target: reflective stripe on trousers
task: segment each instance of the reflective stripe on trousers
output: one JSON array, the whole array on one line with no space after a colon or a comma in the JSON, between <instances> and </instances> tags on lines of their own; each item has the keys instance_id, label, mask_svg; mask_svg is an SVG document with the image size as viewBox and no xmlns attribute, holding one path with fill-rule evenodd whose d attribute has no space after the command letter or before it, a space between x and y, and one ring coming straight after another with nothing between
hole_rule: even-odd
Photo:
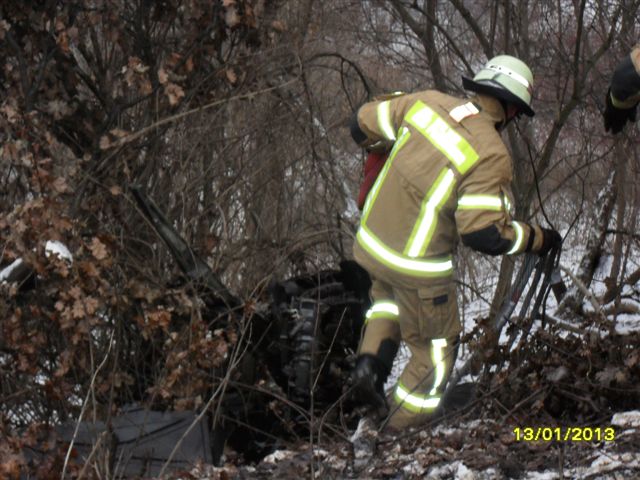
<instances>
[{"instance_id":1,"label":"reflective stripe on trousers","mask_svg":"<svg viewBox=\"0 0 640 480\"><path fill-rule=\"evenodd\" d=\"M394 397L397 403L402 407L415 413L421 413L425 410L432 410L438 407L441 397L438 390L442 385L447 367L444 355L444 351L447 345L446 339L433 339L431 342L433 367L434 371L434 380L431 388L428 394L418 393L409 389L399 381L395 390Z\"/></svg>"}]
</instances>

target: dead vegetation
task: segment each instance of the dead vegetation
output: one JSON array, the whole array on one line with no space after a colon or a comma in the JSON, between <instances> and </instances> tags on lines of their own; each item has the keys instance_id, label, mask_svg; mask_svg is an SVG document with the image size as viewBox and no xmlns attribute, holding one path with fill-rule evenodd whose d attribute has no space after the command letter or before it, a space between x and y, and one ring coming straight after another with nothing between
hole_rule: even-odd
<instances>
[{"instance_id":1,"label":"dead vegetation","mask_svg":"<svg viewBox=\"0 0 640 480\"><path fill-rule=\"evenodd\" d=\"M250 0L137 2L136 1L4 2L0 9L0 209L0 270L22 259L32 271L19 282L0 285L0 477L58 478L63 470L68 477L109 478L109 448L97 449L89 462L77 462L68 446L55 441L54 427L64 422L109 421L135 402L157 409L193 410L208 417L213 429L243 422L243 435L230 436L223 470L204 465L199 470L216 477L420 477L430 468L448 461L479 469L497 464L504 477L556 465L568 469L584 464L602 448L613 456L638 449L630 435L608 445L514 443L513 425L607 425L615 412L638 407L638 333L616 334L616 320L638 307L638 237L635 232L640 202L637 132L632 129L615 139L603 133L599 112L613 66L637 39L637 1L560 4L553 2L366 1L300 2ZM570 290L561 318L551 317L514 352L495 350L480 378L477 401L443 422L452 432L430 428L379 444L369 470L355 472L349 438L357 421L343 393L352 350L344 349L338 369L323 351L315 352L328 377L312 374L297 390L275 372L280 350L272 349L269 361L253 361L251 348L266 335L260 322L274 283L293 278L305 279L301 291L310 292L319 274L348 258L358 215L352 204L361 173L361 159L345 128L354 108L375 93L435 86L459 94L460 74L468 75L489 56L505 51L525 59L536 75L536 119L510 130L505 137L514 156L518 217L551 223L566 236L567 256L562 260L583 287ZM239 302L231 306L212 299L199 283L188 280L135 204L132 187L141 187ZM496 309L509 286L514 266L508 261L493 264L462 251L459 268L464 307L483 298ZM287 445L294 453L288 458L251 465L267 453ZM50 240L66 245L73 261L47 252ZM334 311L331 331L325 332L332 347L343 318ZM28 448L39 450L39 462L24 456ZM598 268L606 291L594 287ZM477 331L469 333L469 346L478 341Z\"/></svg>"}]
</instances>

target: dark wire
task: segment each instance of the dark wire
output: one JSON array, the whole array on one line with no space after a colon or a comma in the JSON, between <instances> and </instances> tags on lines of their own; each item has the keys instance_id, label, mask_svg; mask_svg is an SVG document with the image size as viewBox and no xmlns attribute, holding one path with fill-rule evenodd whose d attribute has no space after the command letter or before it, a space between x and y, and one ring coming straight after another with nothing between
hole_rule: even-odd
<instances>
[{"instance_id":1,"label":"dark wire","mask_svg":"<svg viewBox=\"0 0 640 480\"><path fill-rule=\"evenodd\" d=\"M534 177L534 183L540 207L542 213L544 218L551 228L555 228L553 224L549 219L544 208L539 187L539 181L537 173L534 162L530 144L527 138L520 129L518 124L516 122L516 127L521 137L525 140L525 144L533 173Z\"/></svg>"}]
</instances>

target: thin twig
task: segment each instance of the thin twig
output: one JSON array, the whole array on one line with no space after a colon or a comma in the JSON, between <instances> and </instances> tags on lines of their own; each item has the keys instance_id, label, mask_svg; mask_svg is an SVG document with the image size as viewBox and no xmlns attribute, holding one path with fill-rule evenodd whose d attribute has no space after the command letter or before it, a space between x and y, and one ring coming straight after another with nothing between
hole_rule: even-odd
<instances>
[{"instance_id":1,"label":"thin twig","mask_svg":"<svg viewBox=\"0 0 640 480\"><path fill-rule=\"evenodd\" d=\"M538 396L543 392L543 389L538 389L528 396L519 402L513 407L505 414L504 413L503 417L501 421L503 424L507 418L512 416L516 412L524 405L528 403Z\"/></svg>"},{"instance_id":2,"label":"thin twig","mask_svg":"<svg viewBox=\"0 0 640 480\"><path fill-rule=\"evenodd\" d=\"M121 147L136 140L151 131L156 129L161 126L169 124L193 114L201 112L222 104L236 100L250 99L258 95L282 88L286 87L296 82L298 78L293 79L278 85L257 91L247 93L220 100L183 112L167 117L137 131L108 145L108 149Z\"/></svg>"},{"instance_id":3,"label":"thin twig","mask_svg":"<svg viewBox=\"0 0 640 480\"><path fill-rule=\"evenodd\" d=\"M61 480L65 478L66 471L73 446L78 434L81 422L89 403L89 398L94 388L95 382L98 374L107 361L113 342L113 337L116 330L112 330L108 348L103 359L95 371L93 375L82 407L81 412L75 427L73 436L69 444L66 455L61 476Z\"/></svg>"}]
</instances>

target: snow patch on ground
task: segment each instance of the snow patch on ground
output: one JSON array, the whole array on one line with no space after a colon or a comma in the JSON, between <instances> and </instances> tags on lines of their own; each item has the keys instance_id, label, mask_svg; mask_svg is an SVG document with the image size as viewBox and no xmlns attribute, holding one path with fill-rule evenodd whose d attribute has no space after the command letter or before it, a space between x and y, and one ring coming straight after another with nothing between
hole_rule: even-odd
<instances>
[{"instance_id":1,"label":"snow patch on ground","mask_svg":"<svg viewBox=\"0 0 640 480\"><path fill-rule=\"evenodd\" d=\"M297 453L289 450L278 450L266 456L262 461L262 462L266 463L275 464L280 461L293 459Z\"/></svg>"},{"instance_id":2,"label":"snow patch on ground","mask_svg":"<svg viewBox=\"0 0 640 480\"><path fill-rule=\"evenodd\" d=\"M556 480L560 478L558 472L548 471L542 472L528 472L526 477L523 478L526 480Z\"/></svg>"},{"instance_id":3,"label":"snow patch on ground","mask_svg":"<svg viewBox=\"0 0 640 480\"><path fill-rule=\"evenodd\" d=\"M71 262L73 259L72 255L68 248L65 245L58 241L53 241L51 240L46 242L45 247L45 253L48 257L52 255L56 255L63 259L67 260Z\"/></svg>"},{"instance_id":4,"label":"snow patch on ground","mask_svg":"<svg viewBox=\"0 0 640 480\"><path fill-rule=\"evenodd\" d=\"M617 478L625 478L624 471L628 471L640 468L640 454L627 452L622 454L608 453L599 453L589 467L578 467L571 470L572 478L590 478L596 475L599 475L614 471L620 471L621 476Z\"/></svg>"},{"instance_id":5,"label":"snow patch on ground","mask_svg":"<svg viewBox=\"0 0 640 480\"><path fill-rule=\"evenodd\" d=\"M611 421L612 425L623 427L640 427L640 410L636 410L634 411L622 412L614 414Z\"/></svg>"},{"instance_id":6,"label":"snow patch on ground","mask_svg":"<svg viewBox=\"0 0 640 480\"><path fill-rule=\"evenodd\" d=\"M431 480L446 479L454 478L457 480L482 480L496 478L496 473L494 469L491 469L483 472L479 472L469 469L461 461L455 461L448 464L435 466L430 469L429 470L424 478ZM405 467L404 472L414 474L419 474L422 472L408 472Z\"/></svg>"},{"instance_id":7,"label":"snow patch on ground","mask_svg":"<svg viewBox=\"0 0 640 480\"><path fill-rule=\"evenodd\" d=\"M0 271L0 282L6 281L10 276L12 272L18 268L24 263L22 259L16 259L16 260L6 267Z\"/></svg>"}]
</instances>

